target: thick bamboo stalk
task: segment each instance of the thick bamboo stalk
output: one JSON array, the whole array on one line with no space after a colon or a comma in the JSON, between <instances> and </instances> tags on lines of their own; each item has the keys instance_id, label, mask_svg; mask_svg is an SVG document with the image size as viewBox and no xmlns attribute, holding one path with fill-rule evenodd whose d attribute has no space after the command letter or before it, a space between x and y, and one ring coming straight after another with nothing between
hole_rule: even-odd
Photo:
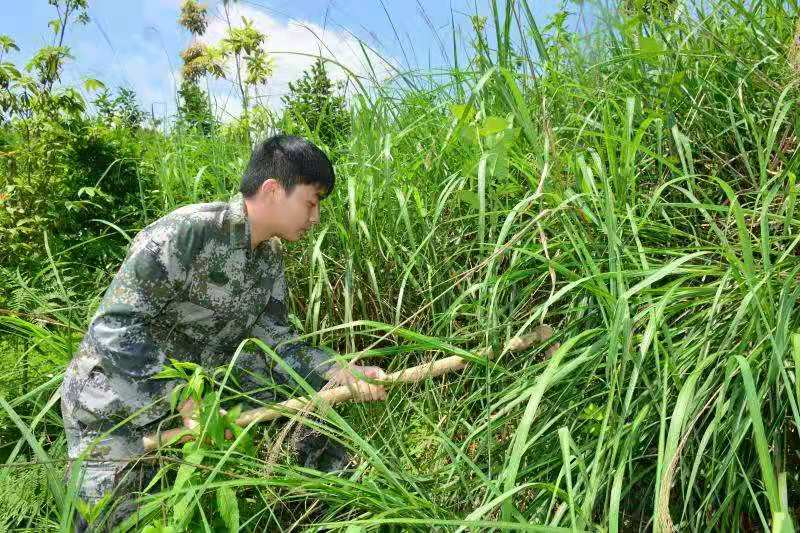
<instances>
[{"instance_id":1,"label":"thick bamboo stalk","mask_svg":"<svg viewBox=\"0 0 800 533\"><path fill-rule=\"evenodd\" d=\"M293 398L272 406L258 408L242 412L235 423L242 428L254 422L267 422L305 410L314 402L322 402L326 404L333 405L350 400L358 388L368 387L365 382L356 382L353 386L345 385L321 391L313 397ZM380 385L389 386L401 383L413 383L463 369L469 361L459 356L451 356L446 358L415 366L388 374L385 379L380 381ZM143 437L144 451L151 451L174 442L183 437L195 435L195 431L181 427ZM511 339L505 348L511 352L523 351L534 344L547 341L552 335L553 329L546 324L538 326L531 334ZM491 347L478 350L477 355L491 359L493 355Z\"/></svg>"}]
</instances>

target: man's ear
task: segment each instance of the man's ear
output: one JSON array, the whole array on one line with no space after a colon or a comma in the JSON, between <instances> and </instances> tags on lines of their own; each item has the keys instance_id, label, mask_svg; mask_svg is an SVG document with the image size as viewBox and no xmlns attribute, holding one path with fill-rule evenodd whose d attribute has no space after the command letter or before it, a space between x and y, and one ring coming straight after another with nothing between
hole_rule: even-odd
<instances>
[{"instance_id":1,"label":"man's ear","mask_svg":"<svg viewBox=\"0 0 800 533\"><path fill-rule=\"evenodd\" d=\"M260 189L262 193L268 198L272 200L276 200L276 195L281 185L273 178L268 178L261 184Z\"/></svg>"}]
</instances>

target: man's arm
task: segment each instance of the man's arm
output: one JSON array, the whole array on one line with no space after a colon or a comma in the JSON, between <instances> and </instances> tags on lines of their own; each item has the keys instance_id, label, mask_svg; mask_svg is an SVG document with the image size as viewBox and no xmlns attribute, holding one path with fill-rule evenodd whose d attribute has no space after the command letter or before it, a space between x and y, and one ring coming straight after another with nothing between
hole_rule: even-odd
<instances>
[{"instance_id":1,"label":"man's arm","mask_svg":"<svg viewBox=\"0 0 800 533\"><path fill-rule=\"evenodd\" d=\"M385 374L381 367L353 365L341 366L325 351L302 342L293 340L298 336L288 324L287 291L282 261L279 261L275 279L269 302L254 326L251 334L260 339L273 348L283 360L315 389L319 390L329 380L335 385L355 385L364 378L383 379ZM385 399L386 394L382 386L362 383L354 389L356 401L373 401ZM282 375L285 382L292 383L291 378L277 366L273 369Z\"/></svg>"},{"instance_id":2,"label":"man's arm","mask_svg":"<svg viewBox=\"0 0 800 533\"><path fill-rule=\"evenodd\" d=\"M253 334L275 349L278 355L316 390L320 390L325 383L329 381L334 385L347 385L352 387L354 401L380 401L386 399L386 391L382 386L365 382L364 378L380 380L385 378L385 373L382 368L375 366L366 366L351 364L343 366L332 360L326 352L298 341L293 341L296 335L288 324L286 306L272 297L269 304L253 329ZM291 378L276 364L273 370L282 375L285 383L292 383Z\"/></svg>"},{"instance_id":3,"label":"man's arm","mask_svg":"<svg viewBox=\"0 0 800 533\"><path fill-rule=\"evenodd\" d=\"M313 347L306 343L294 340L297 336L296 332L290 327L288 320L286 283L282 264L279 264L270 299L252 329L252 336L258 338L274 349L281 358L313 387L317 389L321 388L327 380L326 374L337 368L330 355L320 348ZM287 383L291 383L292 379L282 370L276 366L274 370L282 375Z\"/></svg>"},{"instance_id":4,"label":"man's arm","mask_svg":"<svg viewBox=\"0 0 800 533\"><path fill-rule=\"evenodd\" d=\"M187 276L183 255L187 252L181 244L192 228L179 226L151 232L142 231L133 242L126 258L107 291L88 332L90 345L98 356L102 375L96 377L97 384L90 383L85 389L81 403L88 410L97 415L114 418L126 418L137 413L133 421L134 425L143 425L163 416L169 410L166 401L148 409L169 391L174 383L164 380L150 379L164 368L166 354L153 339L150 323L182 289Z\"/></svg>"}]
</instances>

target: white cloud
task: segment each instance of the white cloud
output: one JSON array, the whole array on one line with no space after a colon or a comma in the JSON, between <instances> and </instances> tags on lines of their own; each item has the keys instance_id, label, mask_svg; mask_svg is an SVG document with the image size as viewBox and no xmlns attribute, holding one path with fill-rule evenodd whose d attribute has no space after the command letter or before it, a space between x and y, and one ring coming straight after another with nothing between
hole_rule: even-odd
<instances>
[{"instance_id":1,"label":"white cloud","mask_svg":"<svg viewBox=\"0 0 800 533\"><path fill-rule=\"evenodd\" d=\"M170 61L154 35L140 34L127 47L120 49L109 58L109 50L99 48L93 43L86 41L79 43L76 49L76 56L81 59L81 68L73 74L73 84L80 84L83 78L92 77L104 82L109 89L115 90L119 86L135 89L139 103L147 113L154 112L157 118L163 118L173 113L175 109L175 84L179 79L171 72Z\"/></svg>"},{"instance_id":2,"label":"white cloud","mask_svg":"<svg viewBox=\"0 0 800 533\"><path fill-rule=\"evenodd\" d=\"M146 112L154 112L157 118L163 118L163 114L170 114L175 108L175 80L170 74L169 63L161 51L160 56L152 54L133 55L125 58L123 64L119 65L120 75L129 81L131 85L136 91L140 102L144 103Z\"/></svg>"},{"instance_id":3,"label":"white cloud","mask_svg":"<svg viewBox=\"0 0 800 533\"><path fill-rule=\"evenodd\" d=\"M320 55L341 65L357 77L370 79L376 76L380 82L390 77L392 70L386 61L396 64L392 58L383 59L373 52L367 52L369 61L375 71L374 76L357 39L345 31L337 31L324 28L312 22L295 20L281 21L253 7L234 4L228 8L232 25L240 25L242 16L253 22L254 27L266 34L265 49L272 57L274 64L274 73L265 86L258 87L256 91L262 103L276 109L282 106L281 97L287 93L289 82L298 79L312 64L316 57ZM219 104L227 104L226 111L237 115L241 108L237 90L228 83L217 82L212 87L213 95ZM218 12L210 14L210 23L201 40L207 44L217 44L225 35L228 29L221 6ZM328 75L335 81L347 79L348 75L343 69L332 63L327 63ZM236 72L232 66L230 73Z\"/></svg>"},{"instance_id":4,"label":"white cloud","mask_svg":"<svg viewBox=\"0 0 800 533\"><path fill-rule=\"evenodd\" d=\"M123 37L111 30L111 24L104 24L114 45L105 46L105 37L93 26L88 26L85 35L73 46L77 61L69 65L65 72L65 83L79 85L87 77L98 78L112 90L119 86L134 88L143 110L155 113L158 118L171 117L176 111L176 92L180 82L181 59L177 56L184 43L161 32L178 30L174 21L181 0L142 0L147 19L141 29ZM289 82L298 79L319 55L337 62L360 78L373 78L358 40L344 30L330 30L308 21L279 19L255 8L237 3L228 7L233 25L240 25L242 15L252 21L255 27L268 36L264 46L274 61L274 73L266 85L255 88L257 101L274 109L282 108L281 97L287 93ZM208 88L220 117L224 122L241 113L241 105L238 89L231 82L210 80ZM209 44L217 44L228 30L221 6L209 13L209 27L201 40ZM387 79L393 70L377 54L367 51L379 81ZM347 80L346 72L332 63L327 63L328 75L335 80ZM394 65L398 63L392 58L387 58ZM235 73L232 64L229 73Z\"/></svg>"}]
</instances>

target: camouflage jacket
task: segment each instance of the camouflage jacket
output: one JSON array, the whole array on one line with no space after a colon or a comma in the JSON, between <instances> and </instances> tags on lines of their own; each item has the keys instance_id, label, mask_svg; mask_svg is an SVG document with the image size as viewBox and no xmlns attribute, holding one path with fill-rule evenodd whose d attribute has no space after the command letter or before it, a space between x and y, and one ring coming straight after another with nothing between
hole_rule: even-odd
<instances>
[{"instance_id":1,"label":"camouflage jacket","mask_svg":"<svg viewBox=\"0 0 800 533\"><path fill-rule=\"evenodd\" d=\"M330 355L320 349L290 341L294 336L286 321L286 286L280 249L268 240L252 251L250 228L241 194L230 201L191 205L179 208L145 228L133 240L126 258L107 291L66 373L62 389L62 407L66 418L87 426L115 423L130 417L134 426L144 426L168 414L169 402L161 401L174 385L172 381L152 378L164 368L169 358L199 363L208 368L228 364L240 341L255 336L276 349L278 353L292 368L319 388L323 373L330 368ZM265 368L266 353L242 354L241 361L261 359L255 368Z\"/></svg>"}]
</instances>

